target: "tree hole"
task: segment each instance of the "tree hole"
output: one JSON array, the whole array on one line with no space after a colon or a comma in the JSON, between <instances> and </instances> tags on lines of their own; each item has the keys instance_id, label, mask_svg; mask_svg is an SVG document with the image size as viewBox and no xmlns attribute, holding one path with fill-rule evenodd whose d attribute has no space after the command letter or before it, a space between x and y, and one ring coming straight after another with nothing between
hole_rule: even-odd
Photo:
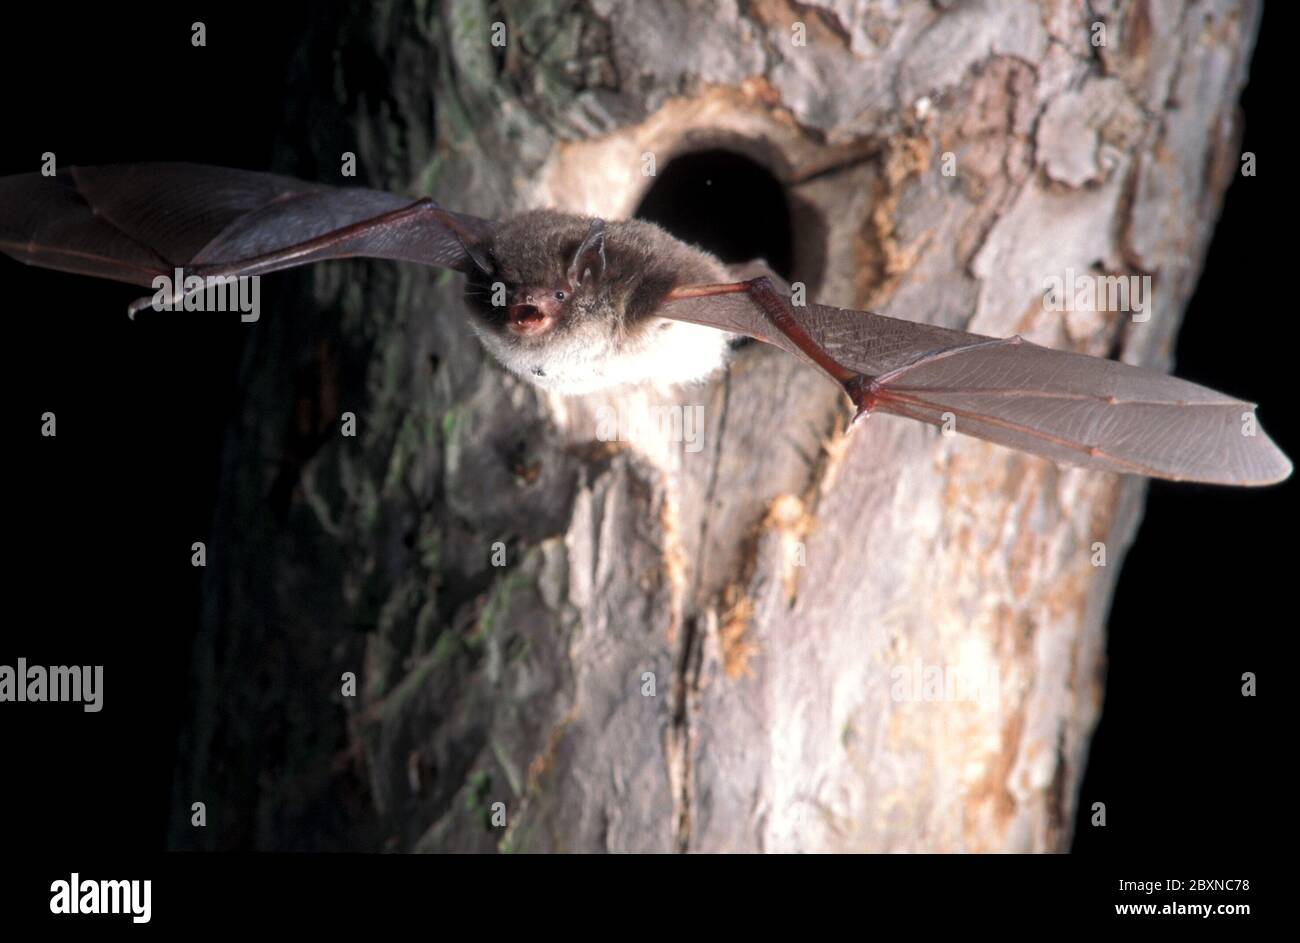
<instances>
[{"instance_id":1,"label":"tree hole","mask_svg":"<svg viewBox=\"0 0 1300 943\"><path fill-rule=\"evenodd\" d=\"M709 149L679 156L657 171L654 182L636 210L635 217L656 223L680 239L697 245L731 265L757 258L765 258L773 270L787 280L791 277L793 250L791 212L783 187L765 167L745 156L723 149Z\"/></svg>"}]
</instances>

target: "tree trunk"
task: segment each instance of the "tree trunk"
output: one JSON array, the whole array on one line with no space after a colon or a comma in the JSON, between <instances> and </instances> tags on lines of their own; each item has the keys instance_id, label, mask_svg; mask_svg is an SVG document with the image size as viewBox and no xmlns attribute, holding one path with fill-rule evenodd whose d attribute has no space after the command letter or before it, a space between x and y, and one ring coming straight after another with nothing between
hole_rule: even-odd
<instances>
[{"instance_id":1,"label":"tree trunk","mask_svg":"<svg viewBox=\"0 0 1300 943\"><path fill-rule=\"evenodd\" d=\"M833 383L775 348L750 347L713 383L685 390L636 389L577 399L554 398L504 373L482 352L462 317L459 277L413 266L347 262L288 276L249 341L240 416L231 429L194 671L197 699L175 792L176 847L568 851L1056 851L1068 848L1087 747L1101 705L1105 615L1117 573L1142 511L1143 481L1070 469L893 417L875 416L846 433L847 404ZM293 77L286 133L300 157L279 169L336 183L344 151L355 151L364 182L489 217L538 204L613 217L631 215L655 178L644 174L649 153L660 173L678 155L718 146L755 159L782 183L793 215L794 274L814 300L1164 367L1236 158L1236 111L1259 16L1252 0L1065 2L695 4L675 0L378 4L314 24ZM1074 273L1150 275L1150 320L1115 312L1052 313L1042 304L1046 278ZM601 421L673 403L704 419L698 452L654 429L611 443ZM190 804L201 799L222 828L189 829ZM357 415L357 437L340 434L345 412ZM356 697L343 694L345 671L358 676ZM491 45L496 21L505 24L506 46Z\"/></svg>"}]
</instances>

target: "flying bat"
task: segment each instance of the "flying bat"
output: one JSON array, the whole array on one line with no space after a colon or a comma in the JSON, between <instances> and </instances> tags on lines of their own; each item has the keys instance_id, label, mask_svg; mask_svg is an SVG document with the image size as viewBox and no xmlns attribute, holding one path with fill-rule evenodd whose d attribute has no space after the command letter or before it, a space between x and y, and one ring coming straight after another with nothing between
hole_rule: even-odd
<instances>
[{"instance_id":1,"label":"flying bat","mask_svg":"<svg viewBox=\"0 0 1300 943\"><path fill-rule=\"evenodd\" d=\"M51 176L33 173L0 178L0 251L26 263L153 287L176 272L202 279L254 276L331 258L372 257L439 266L464 273L470 325L503 367L544 388L574 395L634 382L687 383L704 379L724 366L737 334L777 346L813 364L841 386L861 417L875 411L912 418L1072 465L1170 479L1237 485L1274 484L1291 474L1291 462L1257 425L1254 405L1168 375L1114 361L1039 346L1017 337L994 338L853 310L793 301L783 281L759 262L734 268L644 220L614 222L539 209L496 221L445 210L432 201L361 188L338 188L275 175L198 165L158 163L66 168ZM148 297L130 306L132 313L152 303Z\"/></svg>"}]
</instances>

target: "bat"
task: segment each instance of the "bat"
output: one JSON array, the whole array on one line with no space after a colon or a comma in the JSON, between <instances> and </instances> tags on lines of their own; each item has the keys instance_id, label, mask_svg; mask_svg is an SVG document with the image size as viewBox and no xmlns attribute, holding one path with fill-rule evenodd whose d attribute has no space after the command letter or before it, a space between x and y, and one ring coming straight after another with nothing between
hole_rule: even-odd
<instances>
[{"instance_id":1,"label":"bat","mask_svg":"<svg viewBox=\"0 0 1300 943\"><path fill-rule=\"evenodd\" d=\"M51 176L31 173L0 178L0 252L29 264L149 286L179 270L187 276L170 300L185 296L194 280L254 276L324 260L360 256L420 263L463 272L469 323L488 351L508 370L541 387L572 395L642 381L678 384L701 381L724 367L737 335L776 346L812 364L840 385L855 407L854 420L876 411L912 418L1067 464L1115 472L1232 485L1266 485L1288 478L1292 464L1257 424L1254 405L1168 375L1111 360L1043 347L1017 338L993 338L859 311L792 301L786 285L760 262L734 268L644 220L611 221L537 209L498 221L445 210L432 201L361 188L338 188L275 175L198 165L158 163L66 168ZM159 301L156 295L131 304L131 314Z\"/></svg>"}]
</instances>

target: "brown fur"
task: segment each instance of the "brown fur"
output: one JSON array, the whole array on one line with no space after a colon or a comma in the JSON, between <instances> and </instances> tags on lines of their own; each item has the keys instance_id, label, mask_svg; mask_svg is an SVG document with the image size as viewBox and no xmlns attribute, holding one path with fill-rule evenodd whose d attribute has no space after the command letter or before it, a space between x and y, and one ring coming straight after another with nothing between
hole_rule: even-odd
<instances>
[{"instance_id":1,"label":"brown fur","mask_svg":"<svg viewBox=\"0 0 1300 943\"><path fill-rule=\"evenodd\" d=\"M564 392L581 392L625 381L660 378L670 383L699 379L723 363L726 336L659 317L656 313L668 292L679 285L708 284L727 280L727 267L706 252L681 242L653 224L636 220L612 222L605 226L604 271L572 285L567 271L592 222L591 218L545 210L529 211L499 224L488 250L493 272L470 271L465 293L476 330L490 351L510 370L534 382ZM553 328L538 336L519 336L508 330L506 306L492 304L495 284L505 285L507 300L520 288L550 296L561 289L568 297Z\"/></svg>"},{"instance_id":2,"label":"brown fur","mask_svg":"<svg viewBox=\"0 0 1300 943\"><path fill-rule=\"evenodd\" d=\"M702 284L726 280L726 268L709 254L679 241L654 224L638 220L607 223L605 249L606 268L603 277L582 285L573 296L563 329L573 330L576 321L595 319L614 321L624 330L634 329L638 322L652 315L666 294L677 285ZM589 228L592 218L546 210L533 210L500 223L489 251L495 270L491 275L475 274L470 290L472 307L494 327L501 322L502 312L491 310L490 295L479 294L498 280L509 288L522 285L554 289L567 287L567 268Z\"/></svg>"}]
</instances>

